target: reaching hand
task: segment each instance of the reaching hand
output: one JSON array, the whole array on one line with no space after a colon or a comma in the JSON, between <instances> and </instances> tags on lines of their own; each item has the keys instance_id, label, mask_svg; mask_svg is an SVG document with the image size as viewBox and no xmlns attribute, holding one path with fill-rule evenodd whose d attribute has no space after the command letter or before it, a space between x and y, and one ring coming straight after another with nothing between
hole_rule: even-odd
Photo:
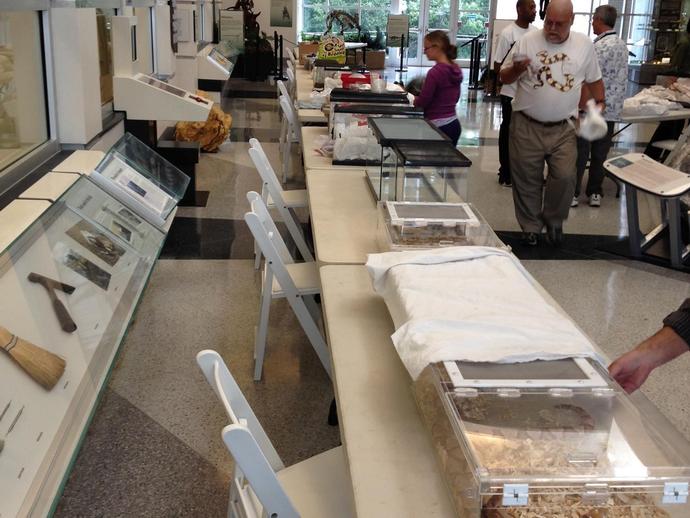
<instances>
[{"instance_id":1,"label":"reaching hand","mask_svg":"<svg viewBox=\"0 0 690 518\"><path fill-rule=\"evenodd\" d=\"M669 327L663 327L660 331L640 344L634 349L624 354L609 366L609 373L623 388L626 392L631 393L638 389L646 380L651 372L657 367L675 358L688 350L688 346L679 335Z\"/></svg>"},{"instance_id":2,"label":"reaching hand","mask_svg":"<svg viewBox=\"0 0 690 518\"><path fill-rule=\"evenodd\" d=\"M638 389L646 380L656 365L652 365L649 360L648 354L636 348L626 353L613 362L609 367L609 373L623 388L627 393L631 393Z\"/></svg>"},{"instance_id":3,"label":"reaching hand","mask_svg":"<svg viewBox=\"0 0 690 518\"><path fill-rule=\"evenodd\" d=\"M525 59L518 60L514 60L513 64L513 68L515 72L519 75L526 71L532 61L528 58L523 58Z\"/></svg>"}]
</instances>

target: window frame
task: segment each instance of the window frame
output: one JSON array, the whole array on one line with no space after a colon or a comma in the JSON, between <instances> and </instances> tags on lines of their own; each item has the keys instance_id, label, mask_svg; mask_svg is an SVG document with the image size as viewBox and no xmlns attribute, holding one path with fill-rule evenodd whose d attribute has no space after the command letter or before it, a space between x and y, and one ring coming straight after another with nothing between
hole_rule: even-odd
<instances>
[{"instance_id":1,"label":"window frame","mask_svg":"<svg viewBox=\"0 0 690 518\"><path fill-rule=\"evenodd\" d=\"M39 36L42 54L43 90L45 109L45 115L47 119L46 132L46 140L4 168L0 170L0 206L4 206L5 196L12 188L29 176L31 172L59 151L60 147L56 137L57 133L55 105L54 72L51 43L50 24L50 2L46 0L6 0L2 5L0 12L21 11L35 12L39 19Z\"/></svg>"}]
</instances>

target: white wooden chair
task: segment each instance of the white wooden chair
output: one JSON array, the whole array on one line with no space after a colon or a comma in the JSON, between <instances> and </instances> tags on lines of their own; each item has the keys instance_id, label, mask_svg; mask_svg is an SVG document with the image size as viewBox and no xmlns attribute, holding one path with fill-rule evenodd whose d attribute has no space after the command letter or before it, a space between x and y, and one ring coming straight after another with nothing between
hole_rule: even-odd
<instances>
[{"instance_id":1,"label":"white wooden chair","mask_svg":"<svg viewBox=\"0 0 690 518\"><path fill-rule=\"evenodd\" d=\"M284 119L287 125L282 146L282 157L283 169L282 180L284 184L287 182L291 159L292 144L297 144L297 149L299 154L301 140L300 127L296 111L286 96L282 96L279 100Z\"/></svg>"},{"instance_id":2,"label":"white wooden chair","mask_svg":"<svg viewBox=\"0 0 690 518\"><path fill-rule=\"evenodd\" d=\"M235 467L230 486L228 517L258 518L265 517L288 518L320 518L324 517L347 518L355 516L352 492L352 484L342 447L337 447L286 468L220 355L214 350L203 350L197 354L196 360L208 382L222 403L231 423L222 430L223 441L235 460Z\"/></svg>"},{"instance_id":3,"label":"white wooden chair","mask_svg":"<svg viewBox=\"0 0 690 518\"><path fill-rule=\"evenodd\" d=\"M281 95L285 96L289 98L291 97L289 91L288 85L283 81L279 79L276 83L278 87L279 91L279 95Z\"/></svg>"},{"instance_id":4,"label":"white wooden chair","mask_svg":"<svg viewBox=\"0 0 690 518\"><path fill-rule=\"evenodd\" d=\"M277 210L281 219L286 226L302 257L306 261L313 261L313 257L307 245L298 220L292 213L291 209L308 207L308 198L306 189L283 190L269 161L267 156L258 140L254 138L249 140L250 146L249 154L262 179L262 199L268 208ZM259 268L262 254L255 242L255 269Z\"/></svg>"},{"instance_id":5,"label":"white wooden chair","mask_svg":"<svg viewBox=\"0 0 690 518\"><path fill-rule=\"evenodd\" d=\"M312 297L321 292L317 263L313 261L298 263L294 262L263 201L258 193L250 192L246 195L252 209L244 217L257 244L266 258L262 275L260 310L255 342L255 363L254 380L260 380L265 352L271 301L278 298L286 298L329 376L331 372L330 354L317 324L321 312Z\"/></svg>"},{"instance_id":6,"label":"white wooden chair","mask_svg":"<svg viewBox=\"0 0 690 518\"><path fill-rule=\"evenodd\" d=\"M291 98L294 102L296 95L296 82L295 69L288 66L286 70L286 73L288 81L287 87Z\"/></svg>"}]
</instances>

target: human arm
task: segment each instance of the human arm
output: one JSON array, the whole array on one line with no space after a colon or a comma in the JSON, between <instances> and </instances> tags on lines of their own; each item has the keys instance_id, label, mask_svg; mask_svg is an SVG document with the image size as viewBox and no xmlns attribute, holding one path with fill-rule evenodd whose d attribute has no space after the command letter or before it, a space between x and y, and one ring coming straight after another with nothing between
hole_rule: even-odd
<instances>
[{"instance_id":1,"label":"human arm","mask_svg":"<svg viewBox=\"0 0 690 518\"><path fill-rule=\"evenodd\" d=\"M585 110L586 108L587 101L592 97L591 93L586 83L583 83L581 90L581 94L579 104L579 110Z\"/></svg>"},{"instance_id":2,"label":"human arm","mask_svg":"<svg viewBox=\"0 0 690 518\"><path fill-rule=\"evenodd\" d=\"M666 317L662 329L630 351L622 355L609 366L609 373L629 394L640 387L655 368L672 360L687 351L690 340L690 298L683 303L679 309Z\"/></svg>"},{"instance_id":3,"label":"human arm","mask_svg":"<svg viewBox=\"0 0 690 518\"><path fill-rule=\"evenodd\" d=\"M605 89L604 84L602 79L598 80L590 83L584 83L582 88L583 92L581 95L580 103L583 103L583 94L588 96L584 101L584 105L589 98L593 98L603 113L605 106Z\"/></svg>"},{"instance_id":4,"label":"human arm","mask_svg":"<svg viewBox=\"0 0 690 518\"><path fill-rule=\"evenodd\" d=\"M437 72L433 67L429 71L423 84L422 89L419 95L415 97L414 106L418 107L427 108L432 103L435 96L438 81Z\"/></svg>"},{"instance_id":5,"label":"human arm","mask_svg":"<svg viewBox=\"0 0 690 518\"><path fill-rule=\"evenodd\" d=\"M531 62L529 58L517 61L512 61L509 65L505 65L501 68L500 75L500 79L503 84L511 84L517 80L528 68Z\"/></svg>"}]
</instances>

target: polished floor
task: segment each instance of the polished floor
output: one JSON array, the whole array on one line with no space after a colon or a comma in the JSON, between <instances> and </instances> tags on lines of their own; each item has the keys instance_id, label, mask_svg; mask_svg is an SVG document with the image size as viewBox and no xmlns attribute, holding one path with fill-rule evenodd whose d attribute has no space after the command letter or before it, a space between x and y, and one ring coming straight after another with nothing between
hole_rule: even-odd
<instances>
[{"instance_id":1,"label":"polished floor","mask_svg":"<svg viewBox=\"0 0 690 518\"><path fill-rule=\"evenodd\" d=\"M153 274L55 513L59 517L143 516L160 517L179 516L220 517L226 514L228 482L232 463L219 435L227 419L195 364L195 353L206 348L219 350L286 464L292 464L339 444L338 428L327 425L327 413L334 390L288 306L279 302L272 305L267 355L262 382L252 381L254 326L257 320L260 280L252 265L252 240L241 217L248 208L245 193L261 186L247 153L249 137L259 138L276 169L280 162L277 150L279 118L276 99L224 98L223 108L234 116L231 137L216 154L203 154L198 169L198 189L211 191L207 207L180 208L162 255ZM690 277L685 273L629 259L612 249L628 233L624 200L615 198L615 185L607 180L601 208L590 208L583 199L567 220L565 246L557 250L545 246L529 249L520 246L510 190L497 184L497 133L501 106L481 100L481 93L464 91L458 109L464 128L459 148L474 162L469 173L469 197L501 237L512 246L530 272L588 335L613 359L659 328L662 318L690 294ZM690 441L690 354L654 372L643 391ZM615 154L641 149L654 128L647 125L633 125L617 137ZM304 187L304 177L295 159L289 187ZM646 222L653 221L657 208L643 199Z\"/></svg>"}]
</instances>

